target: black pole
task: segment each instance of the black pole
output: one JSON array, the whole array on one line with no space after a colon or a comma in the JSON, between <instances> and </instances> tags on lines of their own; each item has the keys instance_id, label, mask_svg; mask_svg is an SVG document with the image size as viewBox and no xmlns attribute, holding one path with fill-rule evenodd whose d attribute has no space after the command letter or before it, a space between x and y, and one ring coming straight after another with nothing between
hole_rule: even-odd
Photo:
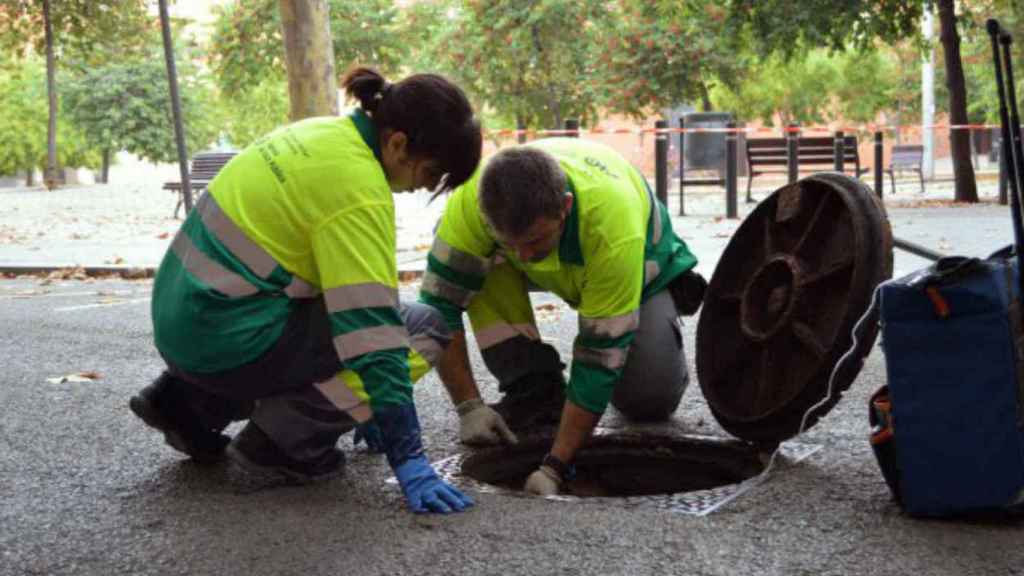
<instances>
[{"instance_id":1,"label":"black pole","mask_svg":"<svg viewBox=\"0 0 1024 576\"><path fill-rule=\"evenodd\" d=\"M578 119L566 119L564 122L564 127L565 131L570 132L565 136L570 137L579 138L579 129L580 125Z\"/></svg>"},{"instance_id":2,"label":"black pole","mask_svg":"<svg viewBox=\"0 0 1024 576\"><path fill-rule=\"evenodd\" d=\"M668 174L667 163L669 140L669 136L666 132L655 132L655 189L657 198L667 206L668 202ZM655 124L656 130L663 130L668 128L668 122L664 120L657 120Z\"/></svg>"},{"instance_id":3,"label":"black pole","mask_svg":"<svg viewBox=\"0 0 1024 576\"><path fill-rule=\"evenodd\" d=\"M894 247L927 259L933 261L937 261L947 255L921 245L895 237L893 239Z\"/></svg>"},{"instance_id":4,"label":"black pole","mask_svg":"<svg viewBox=\"0 0 1024 576\"><path fill-rule=\"evenodd\" d=\"M789 125L789 129L786 134L787 148L787 160L788 182L791 184L796 182L799 177L799 137L798 125L794 123Z\"/></svg>"},{"instance_id":5,"label":"black pole","mask_svg":"<svg viewBox=\"0 0 1024 576\"><path fill-rule=\"evenodd\" d=\"M735 122L731 121L727 123L727 128L731 130L725 134L726 149L726 196L727 218L733 219L738 218L738 189L737 182L738 178L737 161L737 148L738 136L737 132L733 130L736 126Z\"/></svg>"},{"instance_id":6,"label":"black pole","mask_svg":"<svg viewBox=\"0 0 1024 576\"><path fill-rule=\"evenodd\" d=\"M679 135L679 216L685 215L685 198L684 194L685 182L685 141L686 137L685 128L685 117L679 117L679 127L681 131Z\"/></svg>"},{"instance_id":7,"label":"black pole","mask_svg":"<svg viewBox=\"0 0 1024 576\"><path fill-rule=\"evenodd\" d=\"M880 200L883 196L884 179L883 174L884 149L883 132L877 130L874 135L874 175L876 192Z\"/></svg>"},{"instance_id":8,"label":"black pole","mask_svg":"<svg viewBox=\"0 0 1024 576\"><path fill-rule=\"evenodd\" d=\"M1022 143L1021 127L1017 101L1015 83L1012 65L1012 55L1010 46L1013 40L1010 34L1004 31L1000 36L1000 40L1003 50L1003 63L1006 70L1006 98L1009 104L1010 118L1011 143L1013 148L1012 160L1014 161L1015 172L1018 185L1016 193L1018 202L1017 209L1018 214L1024 207L1020 195L1024 190L1024 147ZM1021 214L1021 239L1024 239L1024 214ZM1022 286L1024 286L1024 276L1022 276ZM1019 241L1017 246L1024 248ZM1024 266L1024 258L1020 262Z\"/></svg>"},{"instance_id":9,"label":"black pole","mask_svg":"<svg viewBox=\"0 0 1024 576\"><path fill-rule=\"evenodd\" d=\"M168 12L166 0L159 0L159 8L167 75L169 84L176 145L179 165L184 206L186 214L192 209L191 185L188 167L188 156L184 136L184 129L180 101Z\"/></svg>"},{"instance_id":10,"label":"black pole","mask_svg":"<svg viewBox=\"0 0 1024 576\"><path fill-rule=\"evenodd\" d=\"M845 152L844 139L844 133L841 131L836 131L834 137L834 171L842 173L844 170L844 156Z\"/></svg>"},{"instance_id":11,"label":"black pole","mask_svg":"<svg viewBox=\"0 0 1024 576\"><path fill-rule=\"evenodd\" d=\"M1006 156L1003 137L1001 135L998 141L999 151L999 166L998 185L999 203L1004 206L1008 204L1007 181L1008 180L1007 171Z\"/></svg>"},{"instance_id":12,"label":"black pole","mask_svg":"<svg viewBox=\"0 0 1024 576\"><path fill-rule=\"evenodd\" d=\"M1011 140L1011 128L1006 101L1015 97L1013 92L1006 94L998 44L1001 28L997 20L989 19L987 23L987 29L990 35L995 66L995 75L998 91L1000 115L1004 145L1002 152L1006 158L1006 167L1011 196L1011 209L1016 248L1018 272L1024 271L1024 250L1020 250L1024 244L1024 227L1020 210L1019 182L1017 169L1018 165L1015 156L1019 148L1015 150ZM1020 132L1018 122L1016 130L1016 136L1019 142ZM1024 273L1021 273L1021 279L1024 280Z\"/></svg>"}]
</instances>

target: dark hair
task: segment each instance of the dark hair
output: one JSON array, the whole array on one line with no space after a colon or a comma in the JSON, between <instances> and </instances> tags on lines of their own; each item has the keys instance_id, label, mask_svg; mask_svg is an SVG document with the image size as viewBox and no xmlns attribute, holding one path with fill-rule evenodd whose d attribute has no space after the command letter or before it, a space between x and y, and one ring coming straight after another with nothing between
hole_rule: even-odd
<instances>
[{"instance_id":1,"label":"dark hair","mask_svg":"<svg viewBox=\"0 0 1024 576\"><path fill-rule=\"evenodd\" d=\"M523 235L539 218L556 219L561 215L566 187L566 176L556 160L549 154L539 149L527 147L516 147L503 150L489 159L481 176L479 187L479 199L481 207L488 220L500 233L511 236Z\"/></svg>"},{"instance_id":2,"label":"dark hair","mask_svg":"<svg viewBox=\"0 0 1024 576\"><path fill-rule=\"evenodd\" d=\"M342 85L347 95L360 103L360 107L371 117L379 133L388 129L403 132L408 139L408 153L415 157L437 160L441 174L448 174L446 189L458 187L471 177L480 161L482 145L481 127L465 94L458 86L438 74L414 74L392 85L376 69L365 67L353 67L343 76Z\"/></svg>"}]
</instances>

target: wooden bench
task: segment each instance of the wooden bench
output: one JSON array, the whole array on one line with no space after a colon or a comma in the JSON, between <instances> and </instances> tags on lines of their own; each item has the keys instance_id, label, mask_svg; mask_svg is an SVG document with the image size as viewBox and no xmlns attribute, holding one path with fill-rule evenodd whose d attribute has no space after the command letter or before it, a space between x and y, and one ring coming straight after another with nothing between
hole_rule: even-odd
<instances>
[{"instance_id":1,"label":"wooden bench","mask_svg":"<svg viewBox=\"0 0 1024 576\"><path fill-rule=\"evenodd\" d=\"M197 192L204 190L217 174L237 153L236 151L227 151L225 152L206 152L195 154L190 163L190 196L194 198ZM163 188L181 194L175 209L174 218L178 218L178 213L184 202L184 194L181 181L171 181L164 183Z\"/></svg>"},{"instance_id":2,"label":"wooden bench","mask_svg":"<svg viewBox=\"0 0 1024 576\"><path fill-rule=\"evenodd\" d=\"M788 140L784 138L749 138L745 144L748 172L747 201L751 201L751 186L753 178L759 175L773 173L788 174L788 156L787 152ZM798 139L798 168L806 166L817 166L832 170L835 165L835 139L831 137L803 137ZM846 164L852 164L856 178L868 170L860 167L857 137L852 135L843 137L843 161L844 172ZM757 169L763 166L781 166L782 170L771 170Z\"/></svg>"},{"instance_id":3,"label":"wooden bench","mask_svg":"<svg viewBox=\"0 0 1024 576\"><path fill-rule=\"evenodd\" d=\"M892 148L890 162L888 168L885 170L890 176L893 193L895 193L895 172L910 171L916 171L919 177L920 187L920 193L924 193L925 189L922 166L923 164L923 153L924 149L923 145L894 145Z\"/></svg>"}]
</instances>

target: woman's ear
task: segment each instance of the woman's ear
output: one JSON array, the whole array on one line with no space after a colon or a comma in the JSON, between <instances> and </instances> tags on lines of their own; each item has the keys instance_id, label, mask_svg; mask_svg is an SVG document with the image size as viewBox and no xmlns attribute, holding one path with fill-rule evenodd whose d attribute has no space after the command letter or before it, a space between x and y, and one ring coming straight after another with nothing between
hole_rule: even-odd
<instances>
[{"instance_id":1,"label":"woman's ear","mask_svg":"<svg viewBox=\"0 0 1024 576\"><path fill-rule=\"evenodd\" d=\"M404 163L407 155L406 147L408 142L407 137L404 132L398 131L386 131L383 136L382 153L400 163Z\"/></svg>"}]
</instances>

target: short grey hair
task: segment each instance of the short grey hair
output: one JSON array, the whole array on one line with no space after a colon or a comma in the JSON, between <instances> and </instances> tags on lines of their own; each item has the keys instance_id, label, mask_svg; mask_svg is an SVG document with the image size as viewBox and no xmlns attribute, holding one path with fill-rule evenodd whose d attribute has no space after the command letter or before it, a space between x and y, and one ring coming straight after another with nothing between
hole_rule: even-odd
<instances>
[{"instance_id":1,"label":"short grey hair","mask_svg":"<svg viewBox=\"0 0 1024 576\"><path fill-rule=\"evenodd\" d=\"M539 218L556 219L561 215L566 189L566 175L553 156L536 148L522 146L503 150L489 159L482 174L479 189L479 199L484 215L497 232L510 236L522 236Z\"/></svg>"}]
</instances>

